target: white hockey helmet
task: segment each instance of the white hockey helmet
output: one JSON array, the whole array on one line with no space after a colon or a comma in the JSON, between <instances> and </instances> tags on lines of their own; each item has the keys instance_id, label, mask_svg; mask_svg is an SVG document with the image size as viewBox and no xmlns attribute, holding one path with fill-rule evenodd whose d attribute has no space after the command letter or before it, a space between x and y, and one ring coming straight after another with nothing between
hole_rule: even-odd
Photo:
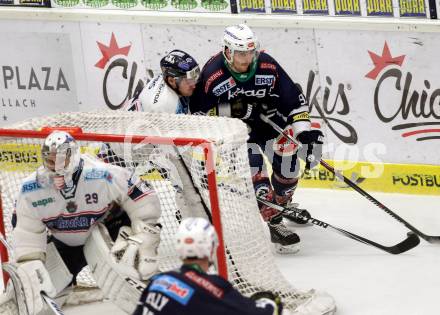
<instances>
[{"instance_id":1,"label":"white hockey helmet","mask_svg":"<svg viewBox=\"0 0 440 315\"><path fill-rule=\"evenodd\" d=\"M210 262L213 262L214 257L218 244L218 238L214 227L205 218L186 218L181 223L177 231L175 239L176 239L176 249L181 259L199 258L198 259L208 258Z\"/></svg>"},{"instance_id":2,"label":"white hockey helmet","mask_svg":"<svg viewBox=\"0 0 440 315\"><path fill-rule=\"evenodd\" d=\"M232 63L233 57L235 51L255 51L256 57L260 46L257 38L251 29L245 24L240 24L238 25L229 26L224 30L223 39L223 54L226 60L230 63ZM230 50L231 55L230 60L226 55L226 47Z\"/></svg>"},{"instance_id":3,"label":"white hockey helmet","mask_svg":"<svg viewBox=\"0 0 440 315\"><path fill-rule=\"evenodd\" d=\"M47 137L42 148L42 159L44 168L51 173L60 176L71 176L79 165L80 156L79 147L75 140L68 132L62 131L55 131L50 134Z\"/></svg>"}]
</instances>

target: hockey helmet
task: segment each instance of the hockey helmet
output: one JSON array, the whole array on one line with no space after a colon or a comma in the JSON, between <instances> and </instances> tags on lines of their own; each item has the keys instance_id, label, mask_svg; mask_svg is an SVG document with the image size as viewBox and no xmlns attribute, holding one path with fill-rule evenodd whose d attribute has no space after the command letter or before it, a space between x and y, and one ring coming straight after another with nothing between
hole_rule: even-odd
<instances>
[{"instance_id":1,"label":"hockey helmet","mask_svg":"<svg viewBox=\"0 0 440 315\"><path fill-rule=\"evenodd\" d=\"M224 30L223 39L223 54L226 60L230 63L232 63L234 53L238 51L241 52L255 52L255 57L257 57L259 48L259 42L257 38L251 29L245 24L240 24L238 25L229 26ZM226 55L226 48L230 49L230 59Z\"/></svg>"},{"instance_id":2,"label":"hockey helmet","mask_svg":"<svg viewBox=\"0 0 440 315\"><path fill-rule=\"evenodd\" d=\"M161 59L160 64L161 70L164 77L172 77L177 79L181 79L185 78L190 80L194 80L195 84L197 82L200 76L200 68L198 64L195 59L185 52L180 50L173 50L168 54Z\"/></svg>"},{"instance_id":3,"label":"hockey helmet","mask_svg":"<svg viewBox=\"0 0 440 315\"><path fill-rule=\"evenodd\" d=\"M204 218L186 218L181 223L176 234L176 249L181 259L199 259L208 258L210 262L213 262L214 255L218 245L218 239L217 234L213 226Z\"/></svg>"}]
</instances>

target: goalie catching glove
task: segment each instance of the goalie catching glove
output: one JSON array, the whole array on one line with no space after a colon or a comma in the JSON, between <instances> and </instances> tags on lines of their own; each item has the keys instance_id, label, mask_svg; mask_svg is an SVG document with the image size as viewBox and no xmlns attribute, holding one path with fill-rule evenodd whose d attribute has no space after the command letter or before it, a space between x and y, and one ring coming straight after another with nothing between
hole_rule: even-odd
<instances>
[{"instance_id":1,"label":"goalie catching glove","mask_svg":"<svg viewBox=\"0 0 440 315\"><path fill-rule=\"evenodd\" d=\"M157 255L157 249L159 244L161 227L158 225L153 226L140 220L134 220L131 227L125 226L121 227L117 238L110 252L117 257L117 262L123 265L123 267L127 269L127 273L133 275L138 274L138 279L146 280L158 272Z\"/></svg>"},{"instance_id":2,"label":"goalie catching glove","mask_svg":"<svg viewBox=\"0 0 440 315\"><path fill-rule=\"evenodd\" d=\"M280 315L282 314L283 306L281 299L279 296L269 291L260 291L262 292L257 292L253 294L250 298L256 302L257 307L266 308L267 305L271 305L273 308L273 315Z\"/></svg>"}]
</instances>

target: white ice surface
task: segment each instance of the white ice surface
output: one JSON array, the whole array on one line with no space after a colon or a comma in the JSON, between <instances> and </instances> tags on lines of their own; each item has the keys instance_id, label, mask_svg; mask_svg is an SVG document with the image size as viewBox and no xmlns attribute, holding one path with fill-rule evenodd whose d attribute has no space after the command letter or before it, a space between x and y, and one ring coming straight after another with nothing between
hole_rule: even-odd
<instances>
[{"instance_id":1,"label":"white ice surface","mask_svg":"<svg viewBox=\"0 0 440 315\"><path fill-rule=\"evenodd\" d=\"M392 255L369 246L357 242L333 232L314 226L295 228L302 240L301 251L294 256L277 256L277 262L286 278L296 287L302 289L314 288L327 291L336 299L339 315L440 315L440 244L436 245L430 244L422 240L419 246L404 254ZM354 191L307 189L298 189L295 196L302 207L309 209L313 217L367 238L387 246L391 246L403 240L408 230L401 224ZM440 235L440 197L376 193L372 193L376 198L427 235ZM64 311L66 315L93 314L110 314L114 315L125 314L110 303L99 303L68 308Z\"/></svg>"}]
</instances>

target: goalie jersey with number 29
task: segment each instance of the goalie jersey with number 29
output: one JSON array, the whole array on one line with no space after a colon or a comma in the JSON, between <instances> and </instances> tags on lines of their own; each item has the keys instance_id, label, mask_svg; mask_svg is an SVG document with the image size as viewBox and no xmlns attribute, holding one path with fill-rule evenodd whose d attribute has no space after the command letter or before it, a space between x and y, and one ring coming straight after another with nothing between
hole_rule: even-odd
<instances>
[{"instance_id":1,"label":"goalie jersey with number 29","mask_svg":"<svg viewBox=\"0 0 440 315\"><path fill-rule=\"evenodd\" d=\"M45 252L46 242L46 227L50 230L53 237L69 246L79 246L84 244L92 226L99 220L104 218L112 206L112 202L117 202L127 213L131 219L143 219L147 216L151 216L150 220L155 222L159 213L159 206L153 190L147 183L132 177L129 170L107 164L86 155L81 155L77 169L69 182L64 184L65 187L60 190L54 188L41 169L31 175L23 182L16 206L17 225L13 232L16 245L16 256L20 261L20 257L37 252Z\"/></svg>"}]
</instances>

